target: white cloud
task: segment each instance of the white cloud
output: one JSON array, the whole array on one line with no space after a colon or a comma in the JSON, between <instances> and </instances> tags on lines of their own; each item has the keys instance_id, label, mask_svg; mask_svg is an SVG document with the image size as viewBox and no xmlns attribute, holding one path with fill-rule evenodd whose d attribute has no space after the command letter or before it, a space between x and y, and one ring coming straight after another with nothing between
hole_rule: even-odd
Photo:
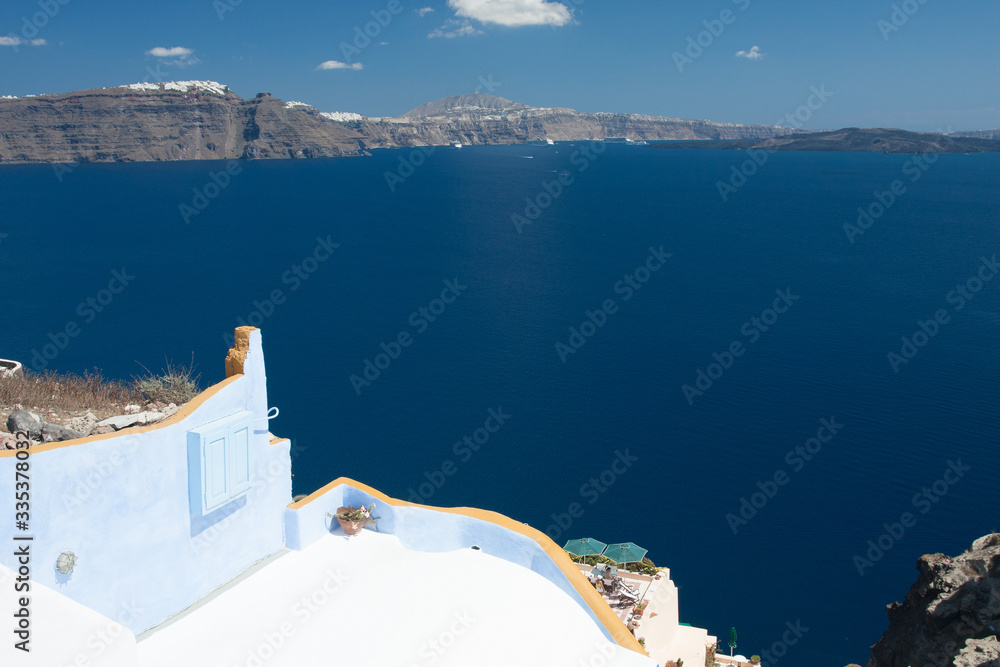
<instances>
[{"instance_id":1,"label":"white cloud","mask_svg":"<svg viewBox=\"0 0 1000 667\"><path fill-rule=\"evenodd\" d=\"M322 63L316 67L316 71L325 70L344 69L359 70L363 69L363 65L360 62L349 64L339 61L333 60L329 60Z\"/></svg>"},{"instance_id":2,"label":"white cloud","mask_svg":"<svg viewBox=\"0 0 1000 667\"><path fill-rule=\"evenodd\" d=\"M465 36L471 36L484 34L482 31L476 28L467 20L448 19L442 27L440 27L428 34L428 38L448 38L448 39Z\"/></svg>"},{"instance_id":3,"label":"white cloud","mask_svg":"<svg viewBox=\"0 0 1000 667\"><path fill-rule=\"evenodd\" d=\"M183 47L156 47L146 52L146 54L161 58L176 57L186 58L192 54L194 50Z\"/></svg>"},{"instance_id":4,"label":"white cloud","mask_svg":"<svg viewBox=\"0 0 1000 667\"><path fill-rule=\"evenodd\" d=\"M511 27L518 27L538 25L562 26L572 21L572 14L566 5L556 2L549 2L545 0L448 0L448 6L454 10L457 16L476 20L485 24L494 24Z\"/></svg>"},{"instance_id":5,"label":"white cloud","mask_svg":"<svg viewBox=\"0 0 1000 667\"><path fill-rule=\"evenodd\" d=\"M154 57L160 58L163 64L184 67L197 64L201 62L198 58L193 56L194 50L189 48L177 46L178 47L155 47L145 53Z\"/></svg>"},{"instance_id":6,"label":"white cloud","mask_svg":"<svg viewBox=\"0 0 1000 667\"><path fill-rule=\"evenodd\" d=\"M735 53L736 57L744 58L752 60L758 60L763 58L764 54L760 51L759 46L755 45L748 51L742 50Z\"/></svg>"},{"instance_id":7,"label":"white cloud","mask_svg":"<svg viewBox=\"0 0 1000 667\"><path fill-rule=\"evenodd\" d=\"M434 12L434 9L430 7L425 7L413 10L422 18L427 14Z\"/></svg>"},{"instance_id":8,"label":"white cloud","mask_svg":"<svg viewBox=\"0 0 1000 667\"><path fill-rule=\"evenodd\" d=\"M41 46L47 44L46 40L41 38L28 40L28 41L21 40L17 35L10 35L8 36L0 36L0 46L11 46L15 47L20 45L29 44L33 46Z\"/></svg>"}]
</instances>

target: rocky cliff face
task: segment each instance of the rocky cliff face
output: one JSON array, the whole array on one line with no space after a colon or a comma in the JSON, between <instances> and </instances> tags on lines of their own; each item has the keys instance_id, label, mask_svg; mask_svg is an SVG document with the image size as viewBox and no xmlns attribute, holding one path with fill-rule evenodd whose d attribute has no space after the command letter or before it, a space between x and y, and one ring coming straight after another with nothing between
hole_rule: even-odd
<instances>
[{"instance_id":1,"label":"rocky cliff face","mask_svg":"<svg viewBox=\"0 0 1000 667\"><path fill-rule=\"evenodd\" d=\"M140 161L241 158L246 157L330 157L357 153L361 137L355 129L298 110L265 93L246 101L215 82L173 82L166 84L140 84L54 95L0 100L0 163L96 161Z\"/></svg>"},{"instance_id":2,"label":"rocky cliff face","mask_svg":"<svg viewBox=\"0 0 1000 667\"><path fill-rule=\"evenodd\" d=\"M954 558L939 554L923 555L916 564L920 575L902 603L888 605L889 629L873 647L868 667L1000 667L1000 642L997 637L1000 626L1000 534L992 534L976 540L968 551Z\"/></svg>"},{"instance_id":3,"label":"rocky cliff face","mask_svg":"<svg viewBox=\"0 0 1000 667\"><path fill-rule=\"evenodd\" d=\"M566 109L543 109L528 107L497 97L477 94L445 99L425 105L400 118L372 119L350 114L323 114L307 104L283 101L263 92L253 99L241 99L225 86L208 81L131 85L33 97L0 99L0 163L99 161L146 161L203 159L332 157L362 154L368 148L433 145L522 143L541 138L557 140L596 140L621 135L637 140L694 139L761 139L784 134L780 127L736 125L622 114L585 114Z\"/></svg>"}]
</instances>

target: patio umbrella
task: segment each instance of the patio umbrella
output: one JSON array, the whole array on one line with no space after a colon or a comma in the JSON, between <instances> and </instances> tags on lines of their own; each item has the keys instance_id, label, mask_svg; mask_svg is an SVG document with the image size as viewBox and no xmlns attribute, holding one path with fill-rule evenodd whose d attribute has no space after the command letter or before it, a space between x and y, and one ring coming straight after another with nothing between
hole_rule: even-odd
<instances>
[{"instance_id":1,"label":"patio umbrella","mask_svg":"<svg viewBox=\"0 0 1000 667\"><path fill-rule=\"evenodd\" d=\"M630 542L609 545L605 550L602 555L618 564L634 562L640 562L648 551Z\"/></svg>"},{"instance_id":2,"label":"patio umbrella","mask_svg":"<svg viewBox=\"0 0 1000 667\"><path fill-rule=\"evenodd\" d=\"M731 650L731 662L733 659L733 652L737 644L737 633L735 627L731 627L729 641L729 646Z\"/></svg>"},{"instance_id":3,"label":"patio umbrella","mask_svg":"<svg viewBox=\"0 0 1000 667\"><path fill-rule=\"evenodd\" d=\"M569 553L578 556L584 556L601 554L607 545L604 543L591 538L580 538L570 540L564 545L563 549Z\"/></svg>"}]
</instances>

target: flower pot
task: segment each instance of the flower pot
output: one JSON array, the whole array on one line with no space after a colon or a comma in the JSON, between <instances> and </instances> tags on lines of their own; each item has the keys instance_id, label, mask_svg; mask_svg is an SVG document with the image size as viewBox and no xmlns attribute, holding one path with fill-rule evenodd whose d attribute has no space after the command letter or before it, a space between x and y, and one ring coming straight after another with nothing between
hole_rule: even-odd
<instances>
[{"instance_id":1,"label":"flower pot","mask_svg":"<svg viewBox=\"0 0 1000 667\"><path fill-rule=\"evenodd\" d=\"M352 522L337 518L338 521L343 531L347 535L355 535L361 532L363 528L364 522L360 521ZM339 507L336 513L344 513L349 508L343 507Z\"/></svg>"}]
</instances>

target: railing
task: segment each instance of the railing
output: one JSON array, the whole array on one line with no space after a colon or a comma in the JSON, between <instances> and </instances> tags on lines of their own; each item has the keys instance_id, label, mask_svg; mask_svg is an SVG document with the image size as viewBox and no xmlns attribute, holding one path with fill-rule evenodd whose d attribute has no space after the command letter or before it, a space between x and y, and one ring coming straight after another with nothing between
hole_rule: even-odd
<instances>
[{"instance_id":1,"label":"railing","mask_svg":"<svg viewBox=\"0 0 1000 667\"><path fill-rule=\"evenodd\" d=\"M4 359L0 359L0 377L6 377L10 376L23 375L22 363L16 361Z\"/></svg>"}]
</instances>

